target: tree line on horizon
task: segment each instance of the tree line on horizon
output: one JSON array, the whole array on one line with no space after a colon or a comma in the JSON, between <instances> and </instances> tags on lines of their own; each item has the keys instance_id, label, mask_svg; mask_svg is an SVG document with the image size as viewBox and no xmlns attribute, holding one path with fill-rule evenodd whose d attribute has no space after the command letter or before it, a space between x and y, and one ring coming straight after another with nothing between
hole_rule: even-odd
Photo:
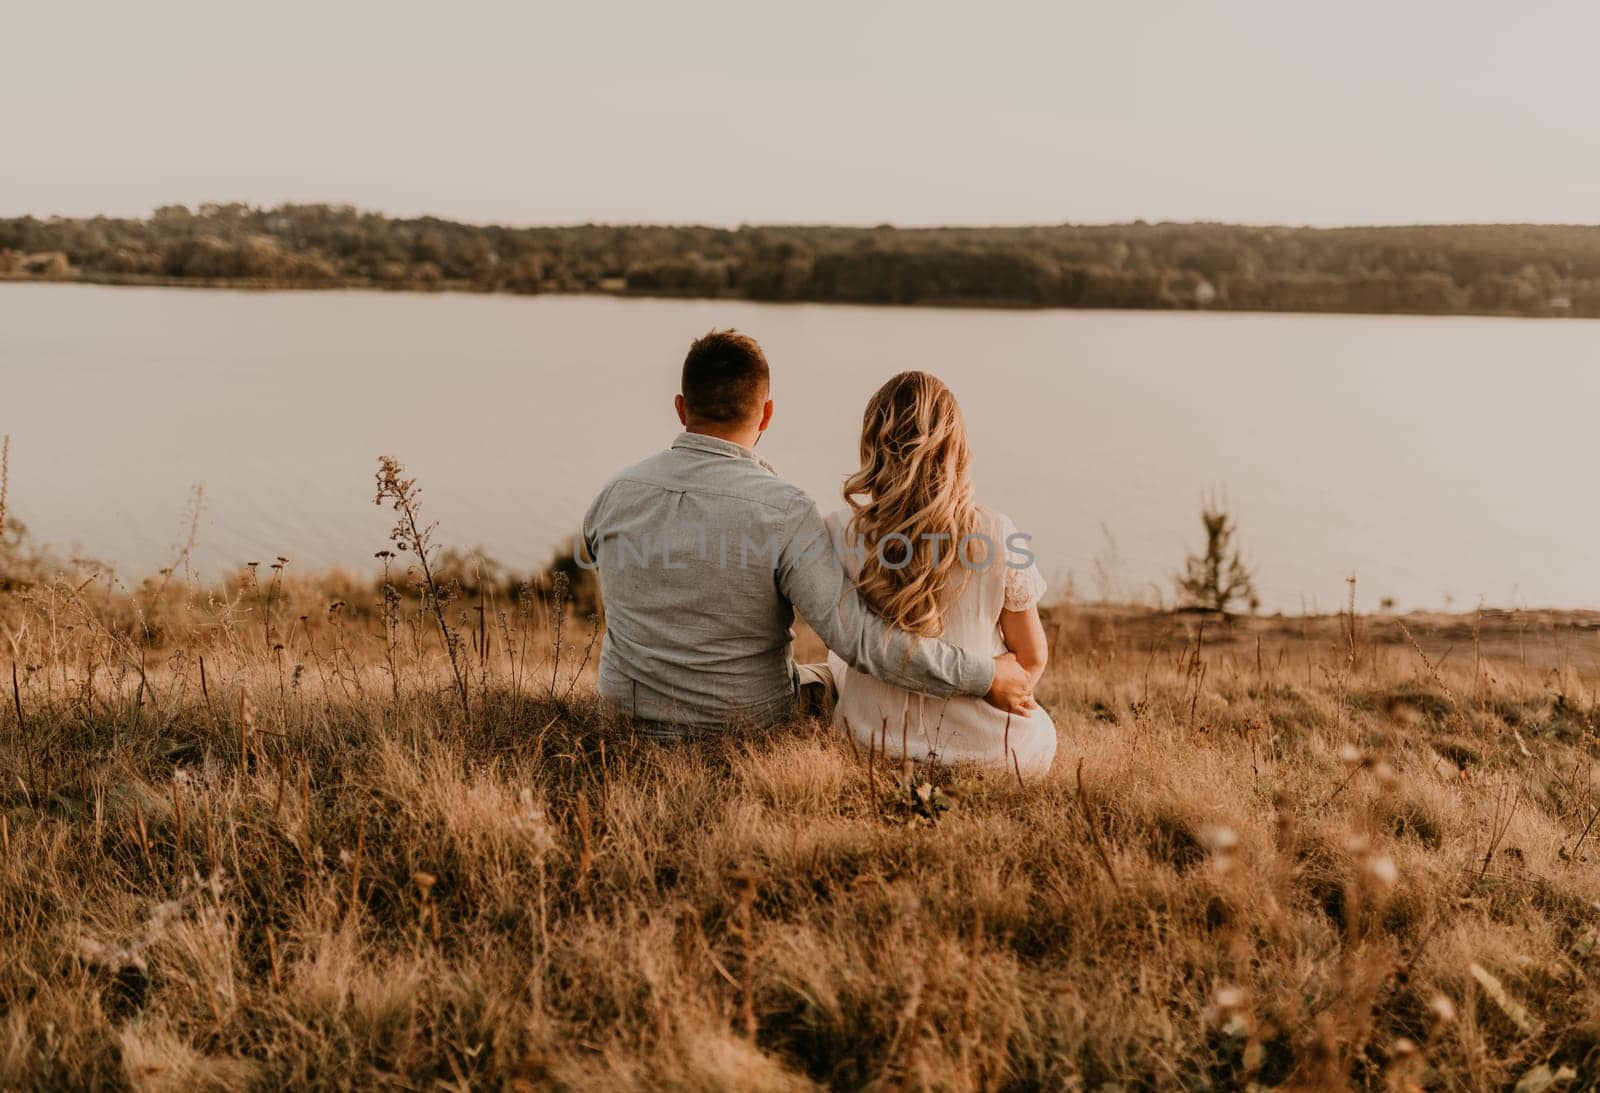
<instances>
[{"instance_id":1,"label":"tree line on horizon","mask_svg":"<svg viewBox=\"0 0 1600 1093\"><path fill-rule=\"evenodd\" d=\"M434 217L396 218L339 205L286 205L263 209L238 203L162 207L147 218L0 218L0 277L123 283L232 285L283 288L363 287L524 293L595 292L851 303L1446 314L1600 316L1600 226L1486 225L1318 228L1166 223L901 229L892 227L587 225L522 228L461 223Z\"/></svg>"}]
</instances>

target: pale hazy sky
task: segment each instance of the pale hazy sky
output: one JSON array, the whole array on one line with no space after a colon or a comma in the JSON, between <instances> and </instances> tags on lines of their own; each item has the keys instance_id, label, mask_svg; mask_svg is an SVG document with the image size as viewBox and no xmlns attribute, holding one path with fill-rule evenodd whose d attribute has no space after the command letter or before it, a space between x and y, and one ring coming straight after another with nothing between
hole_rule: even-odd
<instances>
[{"instance_id":1,"label":"pale hazy sky","mask_svg":"<svg viewBox=\"0 0 1600 1093\"><path fill-rule=\"evenodd\" d=\"M1000 223L1162 219L1300 223L1600 221L1600 126L1594 73L1600 6L1590 2L1517 4L1407 0L1184 2L871 2L492 3L151 1L131 3L11 0L0 17L9 44L0 71L0 213L143 215L159 203L333 201L386 211L516 223L594 221Z\"/></svg>"}]
</instances>

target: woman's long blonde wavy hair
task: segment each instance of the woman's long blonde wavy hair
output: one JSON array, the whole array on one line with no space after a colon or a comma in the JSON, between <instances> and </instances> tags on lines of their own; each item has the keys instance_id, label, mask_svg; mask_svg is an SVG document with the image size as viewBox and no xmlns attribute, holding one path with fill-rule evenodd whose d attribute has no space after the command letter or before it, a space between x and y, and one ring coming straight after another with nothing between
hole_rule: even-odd
<instances>
[{"instance_id":1,"label":"woman's long blonde wavy hair","mask_svg":"<svg viewBox=\"0 0 1600 1093\"><path fill-rule=\"evenodd\" d=\"M843 495L853 513L849 527L865 558L856 583L860 593L881 617L910 633L935 637L943 632L942 607L958 571L965 575L957 548L967 536L980 532L970 476L971 455L963 417L955 397L942 381L923 371L907 371L893 377L872 396L865 410L860 445L861 468L844 482ZM884 540L898 532L913 543L909 562L897 569L907 553L902 539ZM933 544L923 538L925 534L949 536Z\"/></svg>"}]
</instances>

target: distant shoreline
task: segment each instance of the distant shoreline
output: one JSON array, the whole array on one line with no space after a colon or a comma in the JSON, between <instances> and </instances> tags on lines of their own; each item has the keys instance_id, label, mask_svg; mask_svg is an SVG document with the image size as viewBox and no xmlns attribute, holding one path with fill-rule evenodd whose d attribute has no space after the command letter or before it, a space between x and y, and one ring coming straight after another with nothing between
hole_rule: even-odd
<instances>
[{"instance_id":1,"label":"distant shoreline","mask_svg":"<svg viewBox=\"0 0 1600 1093\"><path fill-rule=\"evenodd\" d=\"M432 217L398 219L345 206L289 205L270 208L234 205L164 206L145 219L0 217L0 279L115 285L273 290L355 288L389 291L463 291L525 295L590 294L630 297L1038 310L1127 310L1433 316L1600 317L1600 227L1541 225L1458 225L1324 229L1216 224L1145 223L972 228L749 226L732 229L689 226L593 225L517 228L459 223Z\"/></svg>"},{"instance_id":2,"label":"distant shoreline","mask_svg":"<svg viewBox=\"0 0 1600 1093\"><path fill-rule=\"evenodd\" d=\"M547 297L605 298L623 300L712 300L773 305L809 305L834 307L919 308L937 310L977 310L1001 312L1141 312L1159 314L1323 315L1328 316L1527 319L1538 320L1593 320L1600 315L1563 313L1559 314L1480 310L1379 310L1299 308L1233 305L1180 308L1098 304L1076 306L990 298L927 299L909 302L859 300L766 299L728 293L702 294L623 288L585 287L526 292L477 287L468 281L442 282L431 286L389 285L367 279L351 278L323 284L288 283L237 278L197 278L93 274L70 276L47 276L0 272L0 284L48 284L127 288L165 288L264 293L287 292L332 293L349 291L423 295L455 294L530 298Z\"/></svg>"}]
</instances>

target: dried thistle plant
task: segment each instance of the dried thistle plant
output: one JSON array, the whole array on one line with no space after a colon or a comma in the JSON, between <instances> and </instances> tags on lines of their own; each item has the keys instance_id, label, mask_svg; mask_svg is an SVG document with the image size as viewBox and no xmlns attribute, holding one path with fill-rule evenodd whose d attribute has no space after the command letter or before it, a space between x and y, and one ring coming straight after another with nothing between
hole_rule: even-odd
<instances>
[{"instance_id":1,"label":"dried thistle plant","mask_svg":"<svg viewBox=\"0 0 1600 1093\"><path fill-rule=\"evenodd\" d=\"M392 456L384 455L379 457L379 469L376 475L377 490L374 503L380 507L388 501L398 517L390 537L397 550L413 554L417 559L425 603L431 610L444 644L464 717L471 723L470 697L462 663L463 655L460 635L447 621L445 609L454 591L442 585L436 578L430 553L433 549L433 535L437 523L422 523L420 493L415 478L406 478L403 466Z\"/></svg>"}]
</instances>

